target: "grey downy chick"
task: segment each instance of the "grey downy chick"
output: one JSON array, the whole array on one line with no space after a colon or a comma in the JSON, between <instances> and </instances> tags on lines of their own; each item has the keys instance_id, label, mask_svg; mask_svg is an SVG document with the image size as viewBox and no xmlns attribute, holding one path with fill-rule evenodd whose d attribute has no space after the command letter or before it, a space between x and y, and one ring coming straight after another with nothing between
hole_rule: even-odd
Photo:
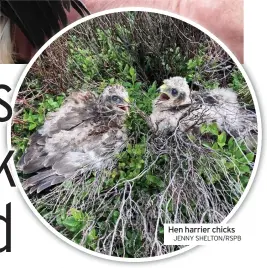
<instances>
[{"instance_id":1,"label":"grey downy chick","mask_svg":"<svg viewBox=\"0 0 267 268\"><path fill-rule=\"evenodd\" d=\"M25 152L18 163L17 168L24 174L28 174L29 178L24 181L23 186L25 190L29 189L31 193L35 191L38 193L54 185L58 184L82 174L103 169L112 161L114 155L120 152L124 147L127 140L127 134L124 125L128 112L129 106L128 94L124 87L118 85L106 87L99 97L89 92L83 93L74 93L68 98L63 106L58 111L48 114L44 125L30 137L29 145Z\"/></svg>"},{"instance_id":2,"label":"grey downy chick","mask_svg":"<svg viewBox=\"0 0 267 268\"><path fill-rule=\"evenodd\" d=\"M183 132L195 129L199 129L203 123L209 124L215 122L217 123L218 127L221 131L225 131L232 136L246 139L249 135L254 141L255 135L250 133L257 130L257 125L256 114L243 108L238 102L237 95L232 89L226 88L220 88L205 92L191 91L185 78L179 77L174 77L169 79L164 80L164 84L159 88L160 94L153 102L153 109L150 117L154 130L160 134L169 133L178 129Z\"/></svg>"}]
</instances>

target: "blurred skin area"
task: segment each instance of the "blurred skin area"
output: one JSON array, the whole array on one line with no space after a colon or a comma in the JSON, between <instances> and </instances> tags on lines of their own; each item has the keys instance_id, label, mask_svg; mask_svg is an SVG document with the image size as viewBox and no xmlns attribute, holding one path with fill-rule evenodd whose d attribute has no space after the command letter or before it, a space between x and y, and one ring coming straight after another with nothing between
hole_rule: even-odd
<instances>
[{"instance_id":1,"label":"blurred skin area","mask_svg":"<svg viewBox=\"0 0 267 268\"><path fill-rule=\"evenodd\" d=\"M231 51L235 54L241 63L243 63L244 38L243 33L243 0L82 0L90 12L94 13L114 8L125 7L146 7L160 9L176 13L198 23L207 29L215 35L229 47ZM15 29L13 34L15 42L15 50L18 58L27 61L35 54L36 50L34 50L19 29ZM80 18L76 11L73 10L68 14L69 22L73 22Z\"/></svg>"}]
</instances>

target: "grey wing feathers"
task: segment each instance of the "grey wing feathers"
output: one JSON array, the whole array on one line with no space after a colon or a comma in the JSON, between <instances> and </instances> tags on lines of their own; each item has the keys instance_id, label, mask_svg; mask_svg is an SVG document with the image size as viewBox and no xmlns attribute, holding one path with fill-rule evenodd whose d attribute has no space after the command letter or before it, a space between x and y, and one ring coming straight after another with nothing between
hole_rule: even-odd
<instances>
[{"instance_id":1,"label":"grey wing feathers","mask_svg":"<svg viewBox=\"0 0 267 268\"><path fill-rule=\"evenodd\" d=\"M42 136L42 135L37 132L30 137L29 145L27 149L17 164L17 168L20 170L24 170L25 165L34 159L36 159L43 155L46 152L43 152L44 139L46 138Z\"/></svg>"},{"instance_id":2,"label":"grey wing feathers","mask_svg":"<svg viewBox=\"0 0 267 268\"><path fill-rule=\"evenodd\" d=\"M54 174L54 171L48 170L49 171L44 171L39 173L28 179L23 183L23 188L26 190L30 188L30 193L32 193L36 191L38 193L51 186L64 182L67 179L63 176L59 176L61 175Z\"/></svg>"},{"instance_id":3,"label":"grey wing feathers","mask_svg":"<svg viewBox=\"0 0 267 268\"><path fill-rule=\"evenodd\" d=\"M97 94L90 92L84 92L84 99L79 98L80 95L74 91L66 100L62 107L58 111L54 112L48 114L45 122L43 126L39 131L42 135L50 136L62 130L66 130L71 129L90 117L91 111L94 105L92 105L96 102Z\"/></svg>"},{"instance_id":4,"label":"grey wing feathers","mask_svg":"<svg viewBox=\"0 0 267 268\"><path fill-rule=\"evenodd\" d=\"M127 97L127 93L123 87L114 86L106 88L99 98L90 92L85 92L73 93L59 110L48 115L43 126L34 134L30 138L29 146L19 162L18 167L24 174L28 174L28 177L22 185L31 193L36 191L38 193L56 184L61 183L66 180L73 179L86 175L93 171L101 170L112 163L114 155L121 151L124 147L127 136L125 128L123 128L123 124L126 117L126 111L113 102L110 98L112 94L119 94L123 99Z\"/></svg>"},{"instance_id":5,"label":"grey wing feathers","mask_svg":"<svg viewBox=\"0 0 267 268\"><path fill-rule=\"evenodd\" d=\"M244 138L251 135L253 131L257 132L257 123L256 116L255 112L250 111L246 109L240 105L237 98L237 94L231 89L225 88L219 88L207 92L201 93L197 92L193 92L193 109L200 107L204 111L203 116L204 122L207 123L216 122L219 128L225 131L232 136L237 137Z\"/></svg>"},{"instance_id":6,"label":"grey wing feathers","mask_svg":"<svg viewBox=\"0 0 267 268\"><path fill-rule=\"evenodd\" d=\"M63 161L69 161L70 163L65 163L68 168L68 173L75 171L78 167L71 164L72 160L66 157L66 150L63 146L68 147L73 143L73 139L69 139L67 144L61 143L59 139L65 135L69 136L66 130L70 130L80 124L84 121L90 119L96 97L95 95L91 94L90 98L85 100L78 100L75 95L70 96L62 107L58 111L48 114L47 119L41 129L31 135L28 147L17 164L17 168L25 174L34 174L24 182L23 185L25 189L31 188L30 192L36 191L39 192L51 186L62 182L67 179L65 171L58 172L55 163ZM89 126L87 135L90 136L90 124L87 125Z\"/></svg>"}]
</instances>

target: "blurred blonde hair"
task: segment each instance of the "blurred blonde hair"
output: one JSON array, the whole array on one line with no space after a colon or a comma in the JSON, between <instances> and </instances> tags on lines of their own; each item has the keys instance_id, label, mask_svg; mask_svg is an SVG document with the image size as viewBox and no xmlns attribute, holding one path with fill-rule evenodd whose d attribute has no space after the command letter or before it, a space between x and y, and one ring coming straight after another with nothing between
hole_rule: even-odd
<instances>
[{"instance_id":1,"label":"blurred blonde hair","mask_svg":"<svg viewBox=\"0 0 267 268\"><path fill-rule=\"evenodd\" d=\"M10 20L0 13L0 64L10 64L14 63L12 55L13 55L13 46L11 38L11 29Z\"/></svg>"}]
</instances>

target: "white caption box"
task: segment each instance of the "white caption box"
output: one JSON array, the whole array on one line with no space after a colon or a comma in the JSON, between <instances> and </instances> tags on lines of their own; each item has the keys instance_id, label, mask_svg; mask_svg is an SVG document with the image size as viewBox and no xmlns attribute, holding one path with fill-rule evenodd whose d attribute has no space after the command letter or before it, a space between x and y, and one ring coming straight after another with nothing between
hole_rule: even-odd
<instances>
[{"instance_id":1,"label":"white caption box","mask_svg":"<svg viewBox=\"0 0 267 268\"><path fill-rule=\"evenodd\" d=\"M236 228L234 226L223 224L164 224L164 245L205 245L213 243L230 243L243 241L242 240L241 234L237 232Z\"/></svg>"}]
</instances>

